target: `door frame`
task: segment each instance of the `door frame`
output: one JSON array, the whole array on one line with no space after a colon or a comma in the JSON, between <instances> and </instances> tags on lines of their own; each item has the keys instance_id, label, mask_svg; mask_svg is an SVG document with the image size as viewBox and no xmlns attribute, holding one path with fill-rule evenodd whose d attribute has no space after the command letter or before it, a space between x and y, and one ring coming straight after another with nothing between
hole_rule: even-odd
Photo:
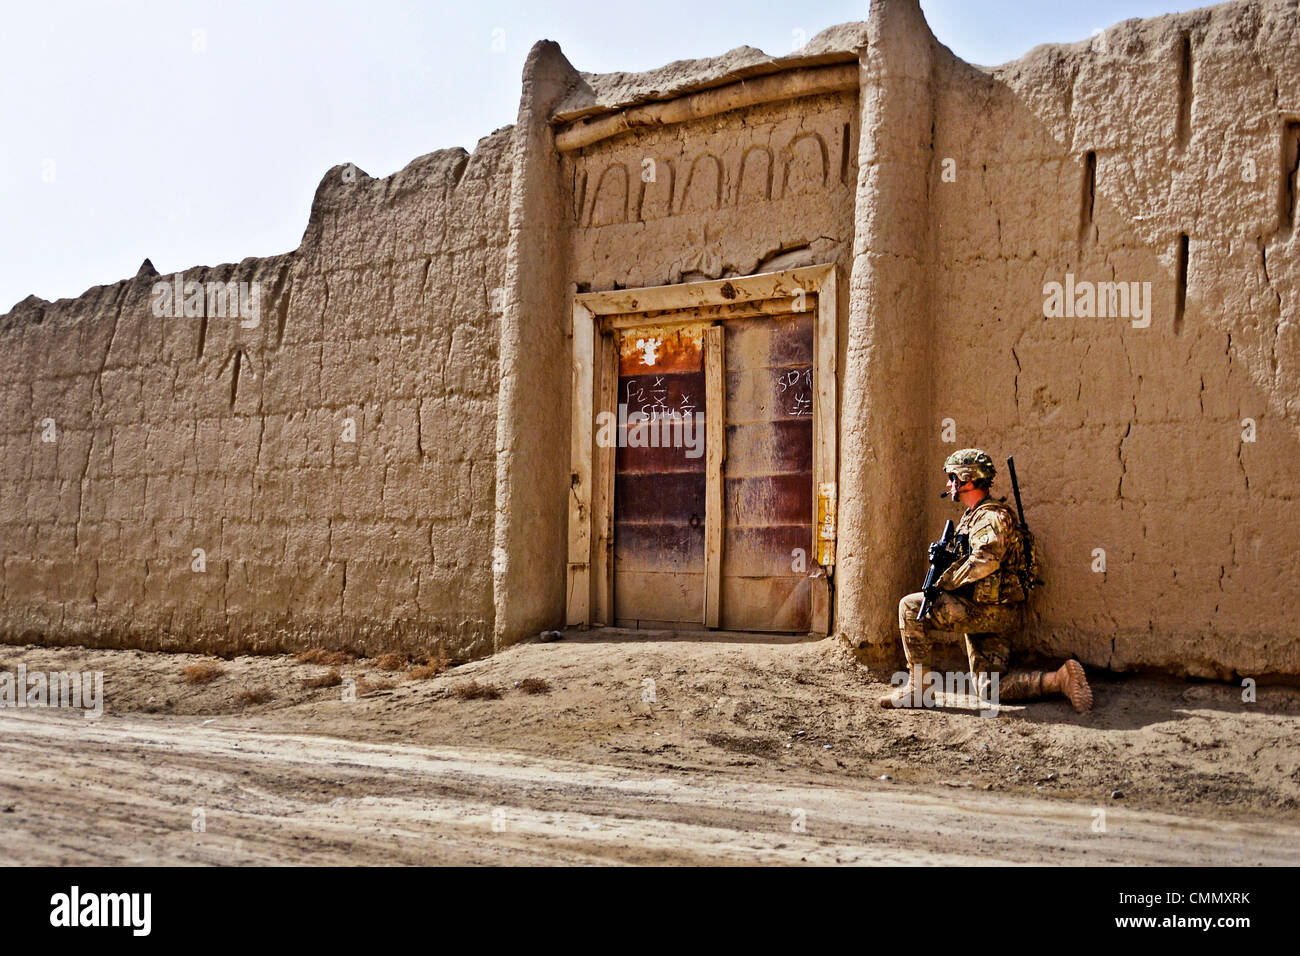
<instances>
[{"instance_id":1,"label":"door frame","mask_svg":"<svg viewBox=\"0 0 1300 956\"><path fill-rule=\"evenodd\" d=\"M617 329L684 323L715 323L814 310L813 512L809 520L810 535L809 566L823 568L827 579L814 590L812 634L827 634L830 627L829 575L833 575L837 477L837 373L838 275L833 263L749 276L663 286L574 294L571 325L572 365L571 481L569 498L566 621L569 626L612 626L614 618L613 589L613 540L614 448L597 447L597 414L615 410L617 402L618 348L614 333ZM710 460L725 454L715 435L726 432L709 421L706 428ZM704 628L709 621L716 627L717 601L706 601ZM705 518L721 526L720 511ZM720 488L713 488L713 497L720 498Z\"/></svg>"}]
</instances>

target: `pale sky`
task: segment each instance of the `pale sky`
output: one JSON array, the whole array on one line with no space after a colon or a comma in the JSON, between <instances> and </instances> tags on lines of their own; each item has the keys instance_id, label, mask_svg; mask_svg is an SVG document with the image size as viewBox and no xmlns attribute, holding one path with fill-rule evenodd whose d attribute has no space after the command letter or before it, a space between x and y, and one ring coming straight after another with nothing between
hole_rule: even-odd
<instances>
[{"instance_id":1,"label":"pale sky","mask_svg":"<svg viewBox=\"0 0 1300 956\"><path fill-rule=\"evenodd\" d=\"M351 161L374 177L390 175L424 152L459 145L471 150L479 138L516 120L522 64L531 45L542 37L557 41L575 67L588 72L638 71L748 45L777 56L830 25L867 18L867 1L639 0L444 3L391 0L80 2L0 2L0 313L32 292L52 301L133 275L147 256L162 274L296 249L320 178L333 165ZM1014 59L1041 42L1074 42L1118 21L1193 8L1184 0L1094 0L1086 4L985 0L921 0L934 34L964 60L987 65Z\"/></svg>"}]
</instances>

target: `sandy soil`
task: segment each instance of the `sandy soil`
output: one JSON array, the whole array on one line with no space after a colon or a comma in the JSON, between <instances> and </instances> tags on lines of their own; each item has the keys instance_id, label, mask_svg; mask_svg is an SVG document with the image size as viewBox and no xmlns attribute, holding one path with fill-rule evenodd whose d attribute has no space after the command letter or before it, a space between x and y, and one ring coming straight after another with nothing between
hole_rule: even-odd
<instances>
[{"instance_id":1,"label":"sandy soil","mask_svg":"<svg viewBox=\"0 0 1300 956\"><path fill-rule=\"evenodd\" d=\"M749 863L1032 862L1238 865L1300 863L1300 689L1261 686L1256 703L1243 703L1240 687L1139 677L1094 679L1097 708L1075 715L1062 700L1003 707L997 717L981 717L962 700L938 712L885 712L873 702L888 686L872 680L837 641L785 643L758 638L714 638L605 631L525 644L422 680L363 661L339 667L342 676L360 681L357 699L345 700L342 686L304 686L330 669L284 657L242 657L227 661L161 653L0 646L0 669L103 671L105 716L91 721L70 710L0 709L0 863ZM223 669L209 684L186 683L181 668L208 659ZM466 699L456 692L470 681L502 691L499 698ZM251 704L239 695L255 688L271 699ZM525 693L528 677L546 681L543 693Z\"/></svg>"}]
</instances>

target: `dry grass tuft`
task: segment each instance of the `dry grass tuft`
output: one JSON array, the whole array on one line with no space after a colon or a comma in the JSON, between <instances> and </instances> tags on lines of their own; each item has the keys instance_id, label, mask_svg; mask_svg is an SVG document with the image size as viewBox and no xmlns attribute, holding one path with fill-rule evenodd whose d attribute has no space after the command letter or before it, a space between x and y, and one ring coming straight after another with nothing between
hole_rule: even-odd
<instances>
[{"instance_id":1,"label":"dry grass tuft","mask_svg":"<svg viewBox=\"0 0 1300 956\"><path fill-rule=\"evenodd\" d=\"M447 670L451 663L444 657L433 658L429 657L424 664L416 666L409 671L407 677L412 680L422 680L431 678Z\"/></svg>"},{"instance_id":2,"label":"dry grass tuft","mask_svg":"<svg viewBox=\"0 0 1300 956\"><path fill-rule=\"evenodd\" d=\"M331 668L327 673L316 677L308 678L303 680L304 687L311 689L323 688L336 686L342 683L342 676L337 668Z\"/></svg>"},{"instance_id":3,"label":"dry grass tuft","mask_svg":"<svg viewBox=\"0 0 1300 956\"><path fill-rule=\"evenodd\" d=\"M296 660L301 663L326 665L327 666L336 666L353 663L355 659L353 655L345 652L327 650L320 648L312 648L297 655Z\"/></svg>"},{"instance_id":4,"label":"dry grass tuft","mask_svg":"<svg viewBox=\"0 0 1300 956\"><path fill-rule=\"evenodd\" d=\"M246 689L237 694L235 699L237 703L248 705L261 704L269 701L275 699L275 695L269 687L263 686Z\"/></svg>"},{"instance_id":5,"label":"dry grass tuft","mask_svg":"<svg viewBox=\"0 0 1300 956\"><path fill-rule=\"evenodd\" d=\"M358 679L356 683L356 693L358 697L373 691L390 690L396 687L396 683L392 681L377 681L373 682L363 679Z\"/></svg>"},{"instance_id":6,"label":"dry grass tuft","mask_svg":"<svg viewBox=\"0 0 1300 956\"><path fill-rule=\"evenodd\" d=\"M518 682L518 689L523 692L529 694L541 694L548 693L551 689L549 682L541 678L529 677Z\"/></svg>"},{"instance_id":7,"label":"dry grass tuft","mask_svg":"<svg viewBox=\"0 0 1300 956\"><path fill-rule=\"evenodd\" d=\"M399 670L405 667L409 661L406 655L395 653L388 653L375 658L373 666L380 670L391 671Z\"/></svg>"},{"instance_id":8,"label":"dry grass tuft","mask_svg":"<svg viewBox=\"0 0 1300 956\"><path fill-rule=\"evenodd\" d=\"M502 695L501 689L488 685L480 685L476 680L470 680L452 687L452 694L464 700L491 699L499 699Z\"/></svg>"},{"instance_id":9,"label":"dry grass tuft","mask_svg":"<svg viewBox=\"0 0 1300 956\"><path fill-rule=\"evenodd\" d=\"M182 670L183 681L193 684L208 683L223 675L224 671L220 665L209 662L202 662L185 666Z\"/></svg>"}]
</instances>

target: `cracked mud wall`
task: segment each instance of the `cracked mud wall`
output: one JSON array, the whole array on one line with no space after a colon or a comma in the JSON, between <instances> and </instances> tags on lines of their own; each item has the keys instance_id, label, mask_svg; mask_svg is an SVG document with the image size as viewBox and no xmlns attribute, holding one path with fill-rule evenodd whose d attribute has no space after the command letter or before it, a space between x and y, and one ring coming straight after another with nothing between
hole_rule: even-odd
<instances>
[{"instance_id":1,"label":"cracked mud wall","mask_svg":"<svg viewBox=\"0 0 1300 956\"><path fill-rule=\"evenodd\" d=\"M926 184L930 161L932 37L915 0L874 0L868 23L868 43L860 56L862 132L856 195L857 228L849 296L849 334L843 341L844 394L841 416L839 568L837 574L836 631L862 650L868 663L880 666L898 654L897 606L900 598L918 587L916 554L924 555L926 502L930 487L924 469L932 455L927 418L933 327L928 269L931 258Z\"/></svg>"},{"instance_id":2,"label":"cracked mud wall","mask_svg":"<svg viewBox=\"0 0 1300 956\"><path fill-rule=\"evenodd\" d=\"M1088 43L1040 47L1019 61L985 72L940 51L934 91L934 144L928 182L933 233L934 393L927 431L934 489L943 453L977 443L999 458L1015 453L1028 517L1045 552L1045 578L1026 637L1035 650L1121 670L1147 666L1199 676L1300 675L1300 631L1293 613L1300 505L1293 474L1300 459L1300 265L1294 227L1294 147L1286 138L1300 112L1300 19L1292 2L1232 4L1112 27ZM1044 317L1044 283L1065 281L1068 272L1076 281L1150 283L1150 325L1142 317ZM952 507L929 498L928 526L938 528ZM955 420L956 444L939 441L943 418ZM955 161L955 182L942 179L944 159ZM920 547L912 569L920 581ZM998 493L1011 494L1004 475Z\"/></svg>"},{"instance_id":3,"label":"cracked mud wall","mask_svg":"<svg viewBox=\"0 0 1300 956\"><path fill-rule=\"evenodd\" d=\"M924 547L953 509L937 499L942 457L971 443L1019 461L1029 519L1044 549L1046 581L1023 638L1030 649L1118 669L1148 667L1206 676L1300 675L1300 634L1290 615L1300 502L1289 474L1300 459L1297 214L1300 197L1300 18L1293 3L1240 3L1114 27L1088 43L1041 47L1014 63L988 70L964 64L934 40L915 0L874 0L868 23L836 26L780 61L746 48L641 74L580 75L548 41L529 55L518 125L485 137L475 152L440 150L384 181L338 166L322 182L301 248L286 255L185 272L188 281L258 282L263 294L257 329L227 318L155 318L152 273L52 304L29 298L0 320L0 638L220 651L297 649L311 644L476 655L563 620L570 440L571 293L739 276L831 261L839 265L839 516L835 630L882 661L897 649L896 602L923 578ZM630 130L570 152L556 152L557 125L781 72L857 61L861 88L754 105L676 124ZM1082 281L1151 283L1150 326L1135 329L1129 317L1044 317L1044 283ZM205 549L206 571L191 571L194 548Z\"/></svg>"},{"instance_id":4,"label":"cracked mud wall","mask_svg":"<svg viewBox=\"0 0 1300 956\"><path fill-rule=\"evenodd\" d=\"M524 68L519 120L512 137L517 161L512 171L508 224L507 298L500 336L499 418L496 424L496 475L493 583L497 616L493 639L496 647L563 624L569 470L569 418L571 377L570 312L566 283L567 270L561 166L548 120L553 105L576 80L576 72L553 41L540 41L532 48Z\"/></svg>"},{"instance_id":5,"label":"cracked mud wall","mask_svg":"<svg viewBox=\"0 0 1300 956\"><path fill-rule=\"evenodd\" d=\"M482 139L472 157L459 149L434 152L379 181L350 166L330 170L317 193L302 245L291 254L184 272L185 280L259 283L262 303L256 327L242 328L239 318L154 316L153 283L173 280L144 268L138 277L54 303L29 298L0 320L0 632L5 640L230 652L292 650L315 645L471 655L490 649L494 624L491 560L495 494L498 336L504 289L512 129Z\"/></svg>"},{"instance_id":6,"label":"cracked mud wall","mask_svg":"<svg viewBox=\"0 0 1300 956\"><path fill-rule=\"evenodd\" d=\"M690 122L629 132L589 147L565 161L564 174L570 204L565 212L572 229L573 279L581 291L601 291L750 275L817 263L836 263L846 269L853 234L852 199L857 159L857 99L852 92L808 97L738 110Z\"/></svg>"}]
</instances>

